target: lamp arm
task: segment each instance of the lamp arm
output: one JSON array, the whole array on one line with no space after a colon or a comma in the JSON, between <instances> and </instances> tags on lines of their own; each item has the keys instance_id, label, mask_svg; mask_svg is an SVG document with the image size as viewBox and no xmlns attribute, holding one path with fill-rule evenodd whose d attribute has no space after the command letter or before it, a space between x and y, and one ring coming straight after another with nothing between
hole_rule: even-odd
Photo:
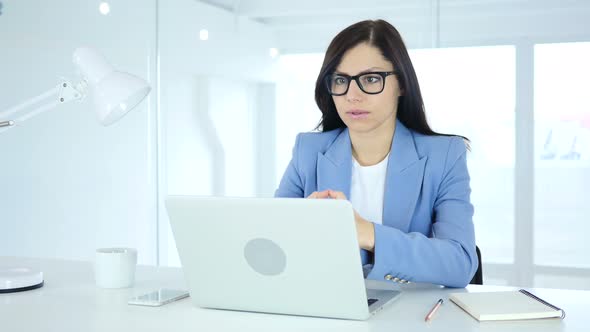
<instances>
[{"instance_id":1,"label":"lamp arm","mask_svg":"<svg viewBox=\"0 0 590 332\"><path fill-rule=\"evenodd\" d=\"M60 104L64 104L73 100L79 100L85 97L87 84L84 80L74 86L69 82L64 80L53 88L39 95L29 99L24 102L10 108L4 111L0 112L0 132L5 130L53 108ZM18 116L14 115L33 106L41 102L44 102L41 105Z\"/></svg>"}]
</instances>

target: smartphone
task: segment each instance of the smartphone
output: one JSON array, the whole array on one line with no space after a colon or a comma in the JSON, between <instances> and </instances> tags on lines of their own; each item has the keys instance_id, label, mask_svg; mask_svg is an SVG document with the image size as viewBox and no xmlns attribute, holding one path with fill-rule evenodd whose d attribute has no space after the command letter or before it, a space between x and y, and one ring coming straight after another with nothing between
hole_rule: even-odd
<instances>
[{"instance_id":1,"label":"smartphone","mask_svg":"<svg viewBox=\"0 0 590 332\"><path fill-rule=\"evenodd\" d=\"M166 289L162 288L146 294L141 295L131 298L127 304L134 305L155 306L159 306L178 300L188 297L189 295L188 291L182 290Z\"/></svg>"}]
</instances>

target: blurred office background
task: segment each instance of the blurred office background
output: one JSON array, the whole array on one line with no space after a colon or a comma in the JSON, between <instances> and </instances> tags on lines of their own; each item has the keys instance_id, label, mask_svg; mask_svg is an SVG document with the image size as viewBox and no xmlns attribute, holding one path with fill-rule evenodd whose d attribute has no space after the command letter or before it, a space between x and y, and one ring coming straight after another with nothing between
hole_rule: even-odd
<instances>
[{"instance_id":1,"label":"blurred office background","mask_svg":"<svg viewBox=\"0 0 590 332\"><path fill-rule=\"evenodd\" d=\"M472 140L468 159L472 180L476 240L483 253L485 284L590 289L590 180L590 25L590 1L580 0L386 0L349 1L195 0L58 0L54 1L0 0L0 112L56 85L60 77L77 78L70 58L75 47L86 45L97 47L114 66L147 79L154 89L142 106L111 127L97 125L88 103L71 103L57 108L0 135L0 255L92 259L95 247L130 246L138 248L140 264L180 265L164 205L165 195L180 194L246 196L271 196L291 156L296 133L315 129L320 115L312 97L315 81L325 49L333 36L348 25L364 19L385 18L399 29L410 51L424 96L428 118L436 131L464 135Z\"/></svg>"}]
</instances>

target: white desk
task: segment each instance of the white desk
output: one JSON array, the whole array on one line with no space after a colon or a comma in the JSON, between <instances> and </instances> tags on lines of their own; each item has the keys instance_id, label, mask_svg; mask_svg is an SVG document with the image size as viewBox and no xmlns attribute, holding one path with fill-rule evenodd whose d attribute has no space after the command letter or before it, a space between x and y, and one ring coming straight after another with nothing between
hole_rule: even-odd
<instances>
[{"instance_id":1,"label":"white desk","mask_svg":"<svg viewBox=\"0 0 590 332\"><path fill-rule=\"evenodd\" d=\"M504 322L487 322L479 323L448 300L444 304L430 323L424 323L424 316L439 297L447 299L447 294L459 290L420 285L409 285L404 287L402 297L365 322L203 309L194 307L189 298L159 307L127 306L127 298L160 287L185 288L181 270L174 268L138 267L135 288L116 290L99 289L94 285L92 264L88 262L42 259L0 257L0 266L24 266L37 267L44 272L45 286L39 289L20 293L0 294L0 330L4 332L25 331L237 331L413 331L587 331L590 302L590 291L580 291L549 289L533 289L534 293L565 310L568 316L563 321L558 319ZM481 286L468 286L471 291L510 290L510 287Z\"/></svg>"}]
</instances>

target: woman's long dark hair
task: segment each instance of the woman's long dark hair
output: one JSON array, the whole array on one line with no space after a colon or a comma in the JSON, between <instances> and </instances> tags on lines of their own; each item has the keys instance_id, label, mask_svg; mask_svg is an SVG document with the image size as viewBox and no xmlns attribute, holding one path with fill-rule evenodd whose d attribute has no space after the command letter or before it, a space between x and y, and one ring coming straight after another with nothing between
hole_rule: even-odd
<instances>
[{"instance_id":1,"label":"woman's long dark hair","mask_svg":"<svg viewBox=\"0 0 590 332\"><path fill-rule=\"evenodd\" d=\"M315 100L322 113L322 118L316 129L320 129L325 132L346 126L338 114L332 97L328 92L325 82L327 75L333 74L336 68L340 63L344 53L354 47L362 43L367 43L378 48L384 57L393 64L402 93L398 102L397 117L407 128L425 135L447 135L434 132L427 123L422 96L415 71L404 43L398 31L390 24L383 20L365 20L350 26L342 31L333 39L328 48L319 74L316 82L315 93Z\"/></svg>"}]
</instances>

